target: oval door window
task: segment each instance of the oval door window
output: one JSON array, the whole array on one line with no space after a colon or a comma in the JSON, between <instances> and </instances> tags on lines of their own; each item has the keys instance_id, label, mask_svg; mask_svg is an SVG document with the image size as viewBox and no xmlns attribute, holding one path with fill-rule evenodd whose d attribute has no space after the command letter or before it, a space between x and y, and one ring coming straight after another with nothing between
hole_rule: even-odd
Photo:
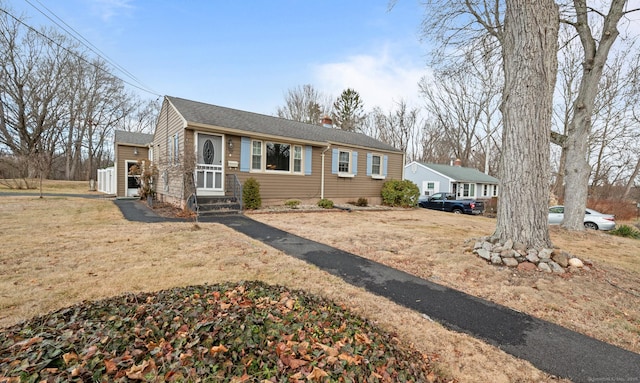
<instances>
[{"instance_id":1,"label":"oval door window","mask_svg":"<svg viewBox=\"0 0 640 383\"><path fill-rule=\"evenodd\" d=\"M204 143L203 148L203 159L205 164L213 164L214 160L214 146L211 140L207 139Z\"/></svg>"}]
</instances>

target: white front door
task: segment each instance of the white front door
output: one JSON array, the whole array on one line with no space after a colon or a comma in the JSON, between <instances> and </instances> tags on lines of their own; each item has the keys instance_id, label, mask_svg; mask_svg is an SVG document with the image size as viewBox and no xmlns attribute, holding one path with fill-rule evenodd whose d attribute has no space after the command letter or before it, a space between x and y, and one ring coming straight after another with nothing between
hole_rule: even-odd
<instances>
[{"instance_id":1,"label":"white front door","mask_svg":"<svg viewBox=\"0 0 640 383\"><path fill-rule=\"evenodd\" d=\"M125 195L128 197L139 196L139 189L140 175L136 174L131 174L133 166L137 167L137 161L126 161L127 174L125 175L126 179L125 186Z\"/></svg>"},{"instance_id":2,"label":"white front door","mask_svg":"<svg viewBox=\"0 0 640 383\"><path fill-rule=\"evenodd\" d=\"M219 135L197 133L196 147L197 159L195 173L195 177L198 195L224 195L224 173L223 160L224 156L223 149L223 137Z\"/></svg>"}]
</instances>

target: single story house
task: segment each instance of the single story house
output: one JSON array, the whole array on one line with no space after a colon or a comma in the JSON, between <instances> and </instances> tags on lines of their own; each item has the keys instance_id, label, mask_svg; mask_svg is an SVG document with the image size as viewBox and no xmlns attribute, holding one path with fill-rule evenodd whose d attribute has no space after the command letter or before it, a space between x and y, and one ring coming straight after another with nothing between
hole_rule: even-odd
<instances>
[{"instance_id":1,"label":"single story house","mask_svg":"<svg viewBox=\"0 0 640 383\"><path fill-rule=\"evenodd\" d=\"M323 198L330 199L337 203L356 201L359 197L367 198L370 204L381 204L381 188L385 180L402 179L405 156L401 150L363 134L333 128L329 121L323 121L323 126L315 125L173 97L165 96L157 121L150 156L158 171L155 189L159 200L182 206L195 194L198 199L204 196L219 197L238 195L239 186L252 176L259 182L263 205L280 204L287 200L297 199L305 203L314 203ZM127 152L127 159L133 153Z\"/></svg>"},{"instance_id":2,"label":"single story house","mask_svg":"<svg viewBox=\"0 0 640 383\"><path fill-rule=\"evenodd\" d=\"M413 161L405 166L405 179L414 182L420 190L420 196L428 196L440 192L454 193L460 199L488 199L492 197L497 197L498 191L499 180L487 174L481 172L476 169L461 166L460 160L456 160L453 165L433 164Z\"/></svg>"},{"instance_id":3,"label":"single story house","mask_svg":"<svg viewBox=\"0 0 640 383\"><path fill-rule=\"evenodd\" d=\"M98 170L98 190L108 194L114 194L118 197L132 197L138 195L139 179L139 175L131 174L130 169L141 160L146 160L150 159L152 155L151 147L153 140L153 135L151 134L115 130L114 135L114 151L115 161L113 167Z\"/></svg>"}]
</instances>

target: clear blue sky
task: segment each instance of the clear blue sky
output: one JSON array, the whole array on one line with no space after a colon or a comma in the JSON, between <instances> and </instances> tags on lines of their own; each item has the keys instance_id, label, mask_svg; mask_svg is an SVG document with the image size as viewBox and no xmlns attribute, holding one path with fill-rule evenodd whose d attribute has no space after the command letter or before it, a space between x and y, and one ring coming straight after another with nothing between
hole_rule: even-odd
<instances>
[{"instance_id":1,"label":"clear blue sky","mask_svg":"<svg viewBox=\"0 0 640 383\"><path fill-rule=\"evenodd\" d=\"M215 0L183 1L119 0L13 0L9 4L17 14L23 13L31 26L54 25L30 4L48 13L45 7L88 40L113 61L123 67L147 87L162 95L168 95L266 114L274 114L278 106L284 105L284 95L287 90L305 84L311 84L326 95L337 97L343 89L350 87L360 92L367 110L377 105L388 111L401 98L413 105L419 105L417 82L427 71L424 45L419 42L419 30L424 11L418 0L398 0L394 8L388 12L388 0ZM114 73L129 82L134 81L119 72ZM151 98L158 97L148 94L140 95Z\"/></svg>"}]
</instances>

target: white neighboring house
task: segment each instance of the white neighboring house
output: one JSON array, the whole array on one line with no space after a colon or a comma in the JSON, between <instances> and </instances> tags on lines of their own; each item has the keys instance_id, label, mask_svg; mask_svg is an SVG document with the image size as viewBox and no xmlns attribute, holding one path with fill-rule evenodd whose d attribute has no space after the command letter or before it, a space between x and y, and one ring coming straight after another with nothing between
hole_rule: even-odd
<instances>
[{"instance_id":1,"label":"white neighboring house","mask_svg":"<svg viewBox=\"0 0 640 383\"><path fill-rule=\"evenodd\" d=\"M456 160L453 166L449 165L423 163L414 161L406 165L404 169L404 179L414 182L420 190L421 199L439 192L455 193L458 199L488 199L493 197L497 197L499 180L487 174L481 172L473 168L461 167L460 160Z\"/></svg>"}]
</instances>

